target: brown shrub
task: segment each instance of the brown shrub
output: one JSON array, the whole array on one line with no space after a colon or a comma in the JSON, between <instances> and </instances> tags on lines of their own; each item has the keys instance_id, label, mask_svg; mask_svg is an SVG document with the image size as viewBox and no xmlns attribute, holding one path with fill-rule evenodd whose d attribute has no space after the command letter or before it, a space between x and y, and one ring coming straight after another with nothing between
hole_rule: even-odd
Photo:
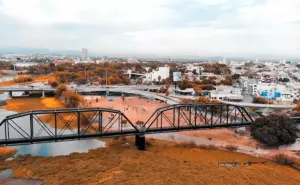
<instances>
[{"instance_id":1,"label":"brown shrub","mask_svg":"<svg viewBox=\"0 0 300 185\"><path fill-rule=\"evenodd\" d=\"M14 80L14 82L19 83L21 83L33 81L33 78L29 75L21 75L17 76Z\"/></svg>"},{"instance_id":2,"label":"brown shrub","mask_svg":"<svg viewBox=\"0 0 300 185\"><path fill-rule=\"evenodd\" d=\"M58 82L56 81L49 81L48 83L52 88L56 88L58 86Z\"/></svg>"},{"instance_id":3,"label":"brown shrub","mask_svg":"<svg viewBox=\"0 0 300 185\"><path fill-rule=\"evenodd\" d=\"M178 143L174 146L176 147L179 148L197 148L197 144L193 141L188 141L190 142L184 142Z\"/></svg>"},{"instance_id":4,"label":"brown shrub","mask_svg":"<svg viewBox=\"0 0 300 185\"><path fill-rule=\"evenodd\" d=\"M269 101L261 97L256 97L253 99L253 103L264 104L273 104L273 101Z\"/></svg>"},{"instance_id":5,"label":"brown shrub","mask_svg":"<svg viewBox=\"0 0 300 185\"><path fill-rule=\"evenodd\" d=\"M234 152L238 150L238 147L233 145L226 145L225 148L226 149L230 151L234 151Z\"/></svg>"},{"instance_id":6,"label":"brown shrub","mask_svg":"<svg viewBox=\"0 0 300 185\"><path fill-rule=\"evenodd\" d=\"M56 88L55 93L55 97L57 98L61 97L64 92L68 91L68 87L64 84L61 84Z\"/></svg>"},{"instance_id":7,"label":"brown shrub","mask_svg":"<svg viewBox=\"0 0 300 185\"><path fill-rule=\"evenodd\" d=\"M65 98L65 103L66 107L74 108L79 106L79 105L83 100L83 98L74 91L65 91L64 90L63 95Z\"/></svg>"},{"instance_id":8,"label":"brown shrub","mask_svg":"<svg viewBox=\"0 0 300 185\"><path fill-rule=\"evenodd\" d=\"M281 165L284 165L289 166L298 170L300 170L300 160L297 158L296 157L287 155L288 154L278 153L280 154L276 154L272 159L275 163L277 163Z\"/></svg>"},{"instance_id":9,"label":"brown shrub","mask_svg":"<svg viewBox=\"0 0 300 185\"><path fill-rule=\"evenodd\" d=\"M216 146L212 145L198 145L198 148L203 149L211 150L215 150L220 149Z\"/></svg>"},{"instance_id":10,"label":"brown shrub","mask_svg":"<svg viewBox=\"0 0 300 185\"><path fill-rule=\"evenodd\" d=\"M190 141L188 142L183 142L175 144L175 147L180 148L195 148L209 150L215 150L220 149L216 146L212 145L204 145L206 144L197 145L194 141Z\"/></svg>"},{"instance_id":11,"label":"brown shrub","mask_svg":"<svg viewBox=\"0 0 300 185\"><path fill-rule=\"evenodd\" d=\"M144 122L139 120L137 122L136 120L136 125L142 126L143 124L144 126Z\"/></svg>"}]
</instances>

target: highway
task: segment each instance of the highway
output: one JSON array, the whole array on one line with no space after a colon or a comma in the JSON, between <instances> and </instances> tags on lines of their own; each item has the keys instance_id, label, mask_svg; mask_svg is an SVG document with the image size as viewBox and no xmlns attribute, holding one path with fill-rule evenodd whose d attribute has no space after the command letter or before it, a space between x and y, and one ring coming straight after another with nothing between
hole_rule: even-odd
<instances>
[{"instance_id":1,"label":"highway","mask_svg":"<svg viewBox=\"0 0 300 185\"><path fill-rule=\"evenodd\" d=\"M276 104L258 104L254 103L240 102L221 101L220 101L221 103L230 105L234 105L244 107L259 108L263 108L280 109L292 109L295 105Z\"/></svg>"},{"instance_id":2,"label":"highway","mask_svg":"<svg viewBox=\"0 0 300 185\"><path fill-rule=\"evenodd\" d=\"M121 86L116 85L112 85L106 86L102 85L100 86L69 86L69 88L75 91L80 93L99 92L107 92L105 91L114 92L132 94L139 95L163 101L170 105L172 105L180 103L180 99L175 97L166 97L165 95L152 92L148 90L159 90L161 86L156 86L133 85ZM17 85L19 86L0 87L0 91L5 92L12 92L33 91L37 91L54 92L56 88L53 88L47 85L32 86L28 85L21 85L23 86ZM259 104L244 102L232 102L228 101L220 100L221 103L229 105L241 106L242 107L260 108L283 109L291 109L296 105L274 104Z\"/></svg>"},{"instance_id":3,"label":"highway","mask_svg":"<svg viewBox=\"0 0 300 185\"><path fill-rule=\"evenodd\" d=\"M137 86L133 85L123 86L119 86L115 85L117 86L67 86L71 89L78 92L83 92L102 91L110 91L114 89L124 89L145 90L153 89L157 90L160 89L160 86ZM19 86L12 86L4 87L0 87L0 91L5 92L9 92L14 91L12 92L29 91L55 91L55 88L53 88L47 85L41 85L37 86L29 85L21 85L23 86L17 85Z\"/></svg>"}]
</instances>

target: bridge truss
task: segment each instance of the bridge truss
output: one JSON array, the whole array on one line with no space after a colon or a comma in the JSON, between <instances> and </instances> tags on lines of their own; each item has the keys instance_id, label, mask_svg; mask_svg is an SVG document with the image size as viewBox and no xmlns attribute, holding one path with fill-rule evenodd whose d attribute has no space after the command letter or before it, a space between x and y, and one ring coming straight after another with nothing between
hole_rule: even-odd
<instances>
[{"instance_id":1,"label":"bridge truss","mask_svg":"<svg viewBox=\"0 0 300 185\"><path fill-rule=\"evenodd\" d=\"M250 125L254 120L249 114L244 107L214 103L215 104L180 104L168 106L157 109L143 125L137 125L133 123L119 110L100 108L61 109L57 110L40 110L21 113L8 116L0 123L0 145L6 145L29 144L43 142L56 142L58 141L93 138L114 137L129 135L136 135L138 145L144 145L144 135L149 134L167 132L176 132L186 130L194 130L220 128L238 127Z\"/></svg>"},{"instance_id":2,"label":"bridge truss","mask_svg":"<svg viewBox=\"0 0 300 185\"><path fill-rule=\"evenodd\" d=\"M81 109L70 109L48 110L42 110L26 112L9 116L6 117L0 124L0 145L20 144L25 143L33 143L49 141L57 141L88 138L103 137L108 137L137 134L139 131L135 125L120 111L118 110L99 108L83 108Z\"/></svg>"}]
</instances>

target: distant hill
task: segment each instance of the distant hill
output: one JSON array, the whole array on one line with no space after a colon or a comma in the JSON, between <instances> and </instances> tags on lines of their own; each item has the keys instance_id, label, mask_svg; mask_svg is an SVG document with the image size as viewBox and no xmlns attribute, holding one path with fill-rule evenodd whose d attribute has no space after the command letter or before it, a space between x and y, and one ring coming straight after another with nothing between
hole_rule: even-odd
<instances>
[{"instance_id":1,"label":"distant hill","mask_svg":"<svg viewBox=\"0 0 300 185\"><path fill-rule=\"evenodd\" d=\"M71 55L80 55L80 50L76 51L77 50L52 50L45 48L31 48L13 47L7 47L5 48L0 48L0 54L54 54Z\"/></svg>"}]
</instances>

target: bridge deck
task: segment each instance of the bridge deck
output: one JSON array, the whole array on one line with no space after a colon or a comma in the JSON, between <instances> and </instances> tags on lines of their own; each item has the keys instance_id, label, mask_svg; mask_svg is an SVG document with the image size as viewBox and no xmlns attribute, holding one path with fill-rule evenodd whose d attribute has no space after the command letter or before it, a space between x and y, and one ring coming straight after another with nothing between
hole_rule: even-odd
<instances>
[{"instance_id":1,"label":"bridge deck","mask_svg":"<svg viewBox=\"0 0 300 185\"><path fill-rule=\"evenodd\" d=\"M171 132L189 131L196 130L214 129L221 128L232 128L245 126L249 126L252 122L245 122L243 123L228 124L214 125L205 125L197 126L185 125L177 127L167 126L156 128L150 128L145 131L144 132L142 128L140 131L133 129L121 131L113 131L104 133L90 133L82 135L75 134L68 134L56 137L48 136L40 136L37 138L18 138L0 139L0 145L12 145L27 144L31 144L45 142L58 142L70 140L90 139L95 138L107 138L125 136L131 136L143 134L153 134Z\"/></svg>"}]
</instances>

